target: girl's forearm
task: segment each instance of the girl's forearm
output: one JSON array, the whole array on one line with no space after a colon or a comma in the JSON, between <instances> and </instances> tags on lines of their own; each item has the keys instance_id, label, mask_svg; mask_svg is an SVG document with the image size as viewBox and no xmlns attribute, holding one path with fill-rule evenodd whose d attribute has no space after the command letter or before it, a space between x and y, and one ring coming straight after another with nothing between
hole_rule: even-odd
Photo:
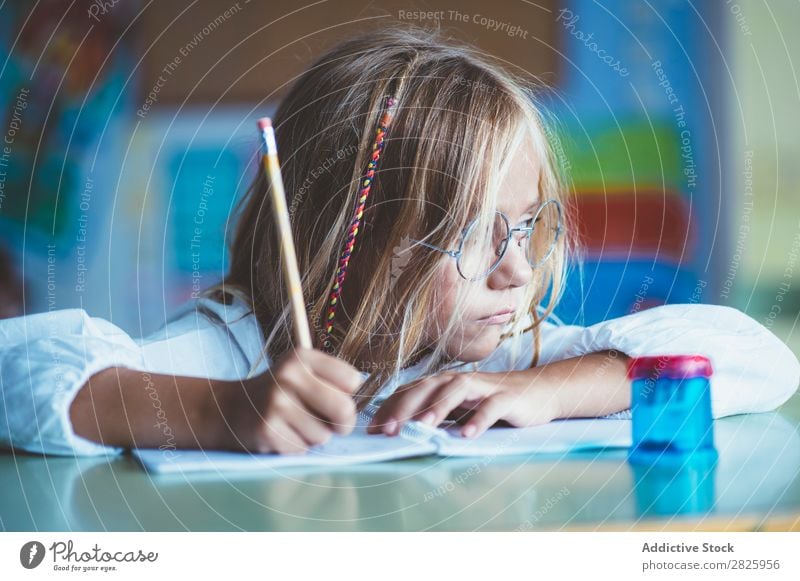
<instances>
[{"instance_id":1,"label":"girl's forearm","mask_svg":"<svg viewBox=\"0 0 800 581\"><path fill-rule=\"evenodd\" d=\"M216 395L223 382L208 379L162 375L122 368L108 368L94 375L79 391L70 407L70 417L75 433L84 438L109 446L171 449L184 448L213 447L220 442L223 423Z\"/></svg>"},{"instance_id":2,"label":"girl's forearm","mask_svg":"<svg viewBox=\"0 0 800 581\"><path fill-rule=\"evenodd\" d=\"M594 353L551 363L522 371L526 376L526 382L530 389L538 389L542 383L552 391L556 404L558 418L597 417L630 408L630 385L626 376L628 355L614 350Z\"/></svg>"}]
</instances>

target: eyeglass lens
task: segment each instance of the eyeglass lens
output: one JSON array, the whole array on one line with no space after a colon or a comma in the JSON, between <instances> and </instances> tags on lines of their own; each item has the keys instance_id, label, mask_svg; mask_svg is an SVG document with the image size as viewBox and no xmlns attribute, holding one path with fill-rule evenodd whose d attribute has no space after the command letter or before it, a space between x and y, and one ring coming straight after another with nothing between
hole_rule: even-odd
<instances>
[{"instance_id":1,"label":"eyeglass lens","mask_svg":"<svg viewBox=\"0 0 800 581\"><path fill-rule=\"evenodd\" d=\"M489 274L501 261L507 249L510 229L508 222L502 213L496 212L489 232L476 221L469 225L464 235L458 265L460 274L470 280L481 278ZM560 225L560 213L556 203L548 202L540 207L533 219L525 222L524 226L534 226L529 238L527 232L514 231L513 244L524 247L527 260L532 267L538 267L545 263L555 249Z\"/></svg>"}]
</instances>

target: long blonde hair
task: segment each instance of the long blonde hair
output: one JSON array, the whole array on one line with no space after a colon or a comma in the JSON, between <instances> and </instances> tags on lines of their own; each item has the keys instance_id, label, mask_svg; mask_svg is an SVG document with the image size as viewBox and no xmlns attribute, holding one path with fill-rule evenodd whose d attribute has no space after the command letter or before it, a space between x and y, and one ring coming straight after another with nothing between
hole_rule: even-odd
<instances>
[{"instance_id":1,"label":"long blonde hair","mask_svg":"<svg viewBox=\"0 0 800 581\"><path fill-rule=\"evenodd\" d=\"M431 355L426 373L436 372L448 362L442 348L464 305L463 292L457 297L455 314L432 345L425 344L425 327L439 300L435 283L438 268L448 257L407 241L415 239L450 248L471 218L487 220L495 213L499 184L517 150L527 139L533 143L541 166L539 189L542 199L556 198L563 203L564 189L542 114L534 99L535 83L529 78L502 68L471 47L444 37L441 32L393 24L341 42L302 73L281 103L273 119L290 211L291 224L315 348L326 350L371 374L358 393L360 406L366 403L389 378L427 353ZM281 272L280 251L264 172L259 163L258 175L241 203L239 219L231 247L231 269L221 284L206 293L224 301L224 291L239 294L249 302L265 337L264 355L274 361L293 348L290 311ZM370 156L375 130L388 94L400 101L388 134L342 290L330 348L326 346L323 325L340 254L355 207L360 179ZM535 340L530 366L536 366L539 355L539 324L553 311L562 293L570 237L562 235L555 253L526 288L525 299L501 343L533 329ZM547 306L539 306L550 290Z\"/></svg>"}]
</instances>

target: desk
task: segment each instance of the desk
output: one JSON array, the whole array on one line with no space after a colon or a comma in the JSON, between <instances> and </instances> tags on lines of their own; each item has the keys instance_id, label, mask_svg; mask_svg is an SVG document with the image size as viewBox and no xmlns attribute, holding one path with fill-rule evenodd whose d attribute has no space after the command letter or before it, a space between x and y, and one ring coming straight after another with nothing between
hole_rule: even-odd
<instances>
[{"instance_id":1,"label":"desk","mask_svg":"<svg viewBox=\"0 0 800 581\"><path fill-rule=\"evenodd\" d=\"M11 531L36 530L179 531L183 530L358 531L397 530L755 530L800 530L800 401L797 395L777 412L729 417L715 422L715 437L720 456L716 469L703 475L685 475L680 482L660 482L635 473L622 450L576 454L560 458L519 456L512 458L462 459L421 458L340 469L287 469L271 475L189 476L150 477L128 455L114 459L47 457L0 452L0 529ZM674 493L658 496L668 486Z\"/></svg>"}]
</instances>

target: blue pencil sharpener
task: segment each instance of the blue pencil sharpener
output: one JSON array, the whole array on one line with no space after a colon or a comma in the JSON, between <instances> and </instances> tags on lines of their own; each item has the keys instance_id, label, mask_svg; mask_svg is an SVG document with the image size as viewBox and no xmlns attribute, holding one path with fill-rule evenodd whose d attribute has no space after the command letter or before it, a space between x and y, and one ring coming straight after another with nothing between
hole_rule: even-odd
<instances>
[{"instance_id":1,"label":"blue pencil sharpener","mask_svg":"<svg viewBox=\"0 0 800 581\"><path fill-rule=\"evenodd\" d=\"M678 467L688 462L713 464L718 457L714 446L710 391L711 364L708 358L700 355L665 355L654 357L641 357L632 359L628 366L628 378L632 383L632 445L628 460L633 464L642 464Z\"/></svg>"}]
</instances>

